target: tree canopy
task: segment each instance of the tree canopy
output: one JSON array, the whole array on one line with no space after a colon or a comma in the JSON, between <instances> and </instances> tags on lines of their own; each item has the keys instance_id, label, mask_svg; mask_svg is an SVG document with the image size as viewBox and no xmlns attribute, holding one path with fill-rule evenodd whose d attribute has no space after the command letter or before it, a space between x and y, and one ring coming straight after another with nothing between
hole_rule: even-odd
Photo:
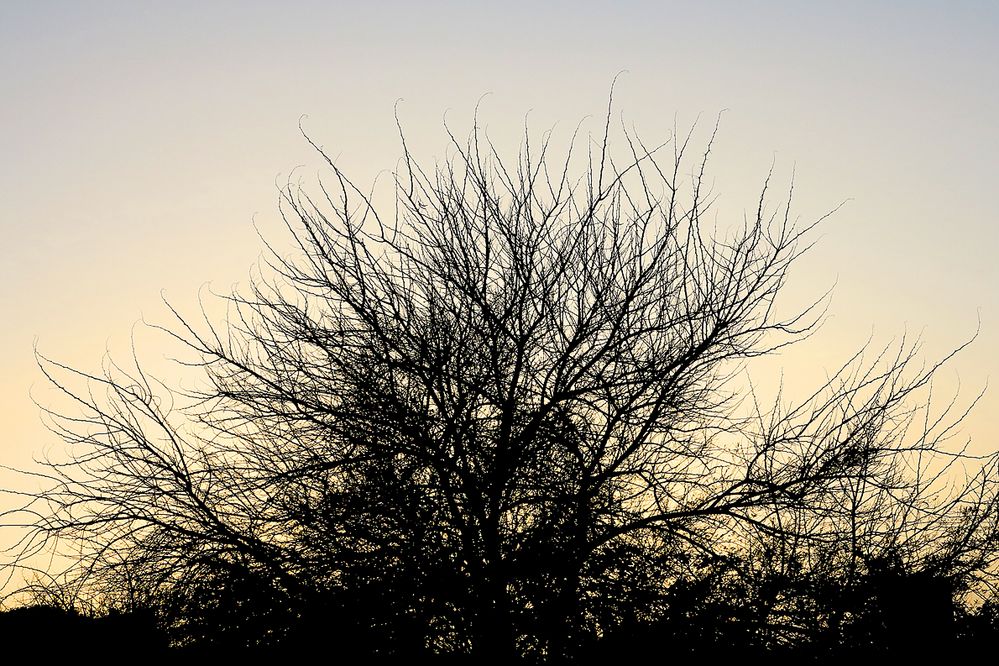
<instances>
[{"instance_id":1,"label":"tree canopy","mask_svg":"<svg viewBox=\"0 0 999 666\"><path fill-rule=\"evenodd\" d=\"M526 135L515 157L505 157L477 124L465 140L450 132L448 157L428 167L411 155L404 137L390 205L383 206L310 138L329 171L311 190L289 182L279 198L291 250L267 241L267 258L249 288L226 295L227 317L176 315L163 329L185 345L208 381L184 394L160 384L140 367L87 373L39 355L41 370L76 406L51 412L54 427L68 443L69 459L49 460L39 473L49 482L15 516L28 527L11 567L53 546L74 553L72 565L45 585L102 608L153 610L175 645L284 647L339 642L342 651L385 656L437 654L561 660L631 648L807 650L902 645L901 628L957 636L958 609L975 617L992 588L999 529L997 457L975 457L951 442L962 415L954 403L938 408L923 396L940 364L922 365L909 341L850 359L810 396L758 405L741 374L746 363L806 337L822 319L824 297L791 313L777 301L792 266L810 246L814 223L798 225L791 212L791 189L774 205L769 175L746 216L735 224L715 220L706 168L718 126L698 149L692 132L650 146L628 128L613 129L610 110L600 136L574 137L557 156L551 135Z\"/></svg>"}]
</instances>

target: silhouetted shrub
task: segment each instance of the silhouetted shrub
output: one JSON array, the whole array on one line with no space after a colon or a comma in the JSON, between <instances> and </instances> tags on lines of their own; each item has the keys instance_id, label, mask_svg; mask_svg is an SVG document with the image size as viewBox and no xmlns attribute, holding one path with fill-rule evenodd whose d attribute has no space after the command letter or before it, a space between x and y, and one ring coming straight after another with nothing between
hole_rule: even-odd
<instances>
[{"instance_id":1,"label":"silhouetted shrub","mask_svg":"<svg viewBox=\"0 0 999 666\"><path fill-rule=\"evenodd\" d=\"M494 661L576 662L597 655L826 657L833 654L908 655L954 644L972 644L995 623L964 608L963 597L988 588L999 543L999 458L971 456L949 442L959 415L939 414L925 396L938 366L916 361L918 346L905 341L848 364L801 402L748 409L731 379L743 363L807 337L822 317L822 299L791 312L777 303L791 269L809 245L813 224L795 225L788 200L768 205L769 176L746 218L727 225L714 219L706 167L715 132L697 160L687 157L690 135L650 148L625 129L618 155L613 154L609 113L601 138L554 158L550 135L525 142L516 158L505 161L478 126L434 168L419 165L404 144L390 205L356 187L322 148L332 176L311 195L290 182L279 203L292 238L290 255L273 249L249 287L225 297L227 320L178 316L167 332L186 346L205 379L194 393L173 394L138 368L87 374L39 356L42 371L75 403L52 423L68 444L69 459L49 461L48 486L30 499L22 517L30 525L15 567L58 543L81 555L60 580L100 607L141 596L174 644L192 651L328 649L326 653L396 660L431 654Z\"/></svg>"}]
</instances>

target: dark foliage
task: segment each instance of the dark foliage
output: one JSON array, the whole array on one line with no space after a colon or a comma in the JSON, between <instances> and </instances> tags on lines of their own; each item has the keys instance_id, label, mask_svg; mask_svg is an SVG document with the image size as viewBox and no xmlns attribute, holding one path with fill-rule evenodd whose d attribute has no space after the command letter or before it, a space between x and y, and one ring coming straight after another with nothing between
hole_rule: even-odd
<instances>
[{"instance_id":1,"label":"dark foliage","mask_svg":"<svg viewBox=\"0 0 999 666\"><path fill-rule=\"evenodd\" d=\"M54 606L34 605L0 612L0 640L4 645L8 655L14 656L20 646L28 654L44 659L72 657L76 659L85 658L133 657L140 655L153 658L167 653L168 643L166 635L156 626L155 619L151 613L133 612L125 614L114 611L99 617L90 617L71 610L61 609Z\"/></svg>"}]
</instances>

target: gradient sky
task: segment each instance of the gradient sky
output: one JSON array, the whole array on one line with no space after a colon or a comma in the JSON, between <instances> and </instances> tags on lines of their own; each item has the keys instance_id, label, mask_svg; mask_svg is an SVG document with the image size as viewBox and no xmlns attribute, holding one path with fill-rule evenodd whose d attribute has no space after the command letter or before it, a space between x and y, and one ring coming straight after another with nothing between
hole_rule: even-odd
<instances>
[{"instance_id":1,"label":"gradient sky","mask_svg":"<svg viewBox=\"0 0 999 666\"><path fill-rule=\"evenodd\" d=\"M184 310L207 282L219 291L244 280L261 250L252 221L279 244L276 183L301 163L308 182L319 164L297 128L303 113L305 127L361 183L396 165L399 149L392 113L395 99L415 152L432 159L446 148L442 117L464 132L476 101L488 91L481 113L499 143L514 148L527 112L535 129L557 126L567 134L583 116L603 114L610 81L621 70L616 105L649 141L726 108L711 170L722 213L738 217L753 204L771 162L781 186L796 171L796 211L805 222L850 199L821 229L821 242L794 271L787 298L802 301L836 284L828 321L816 336L761 368L772 375L782 368L790 389L807 389L869 338L883 344L905 333L923 335L931 362L981 329L977 342L940 375L947 390L960 383L969 398L999 374L999 230L999 38L999 4L992 2L360 2L0 2L0 313L0 464L21 465L53 443L28 393L45 403L50 395L33 360L32 346L75 367L98 369L105 351L126 355L133 326L141 318L166 321L160 291ZM962 430L982 448L999 446L999 387L988 393ZM140 333L140 357L170 373L157 342Z\"/></svg>"}]
</instances>

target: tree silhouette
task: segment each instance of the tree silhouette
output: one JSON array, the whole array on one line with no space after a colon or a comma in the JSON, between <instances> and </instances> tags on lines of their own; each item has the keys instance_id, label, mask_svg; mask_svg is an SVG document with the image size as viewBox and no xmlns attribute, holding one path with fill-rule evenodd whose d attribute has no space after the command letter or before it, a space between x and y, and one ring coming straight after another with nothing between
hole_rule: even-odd
<instances>
[{"instance_id":1,"label":"tree silhouette","mask_svg":"<svg viewBox=\"0 0 999 666\"><path fill-rule=\"evenodd\" d=\"M298 647L335 641L342 653L395 656L433 653L558 661L576 659L587 650L632 648L643 640L693 650L838 645L881 623L898 596L867 602L842 596L889 571L947 581L947 604L988 582L997 546L996 457L976 458L947 444L961 416L919 401L939 365L917 366L917 346L904 341L866 361L860 353L804 401L752 409L738 377L743 363L806 337L821 318L823 298L786 316L776 302L791 267L807 248L812 224L798 227L790 217L791 196L774 208L767 176L751 214L735 226L717 228L705 173L715 133L692 161L692 133L650 147L626 128L614 155L609 111L602 135L553 158L552 138L525 138L516 159L504 159L477 124L465 142L450 132L450 157L432 167L420 166L404 142L389 211L353 182L317 143L331 175L311 192L289 183L279 202L294 248L286 254L274 247L249 289L226 296L227 319L197 321L180 313L166 331L192 351L209 382L182 406L139 366L91 375L40 356L41 369L78 407L51 416L72 457L47 463L49 487L28 499L29 529L14 565L58 543L79 554L59 584L124 608L152 607L177 645Z\"/></svg>"}]
</instances>

